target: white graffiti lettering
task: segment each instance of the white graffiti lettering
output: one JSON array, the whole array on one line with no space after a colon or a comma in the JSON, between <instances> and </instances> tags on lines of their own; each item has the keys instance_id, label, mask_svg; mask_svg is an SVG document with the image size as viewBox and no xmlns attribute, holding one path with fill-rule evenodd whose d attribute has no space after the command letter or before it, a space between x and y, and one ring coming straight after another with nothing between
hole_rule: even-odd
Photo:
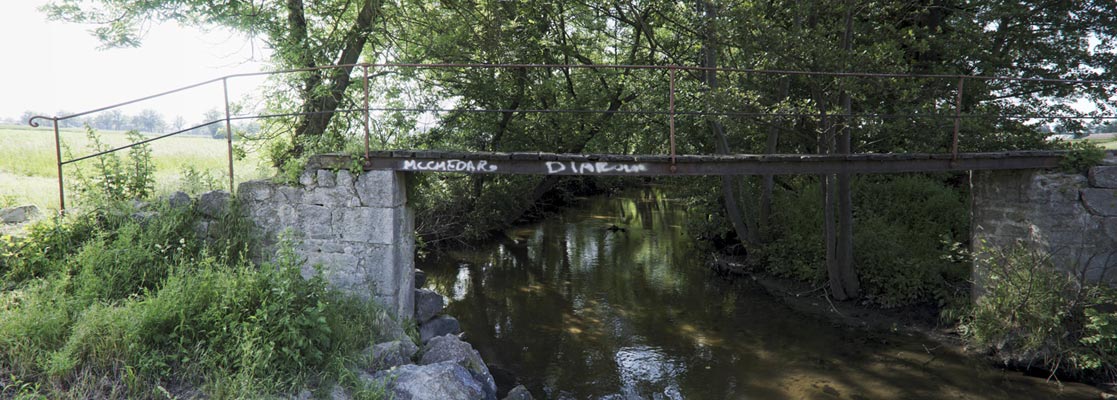
<instances>
[{"instance_id":1,"label":"white graffiti lettering","mask_svg":"<svg viewBox=\"0 0 1117 400\"><path fill-rule=\"evenodd\" d=\"M497 172L498 166L489 164L486 160L470 161L451 159L449 160L432 160L428 161L406 160L403 163L402 170L409 171L428 171L451 172Z\"/></svg>"},{"instance_id":2,"label":"white graffiti lettering","mask_svg":"<svg viewBox=\"0 0 1117 400\"><path fill-rule=\"evenodd\" d=\"M646 164L621 164L605 162L570 162L546 161L547 174L565 173L578 174L612 174L617 173L626 174L644 172L648 170Z\"/></svg>"}]
</instances>

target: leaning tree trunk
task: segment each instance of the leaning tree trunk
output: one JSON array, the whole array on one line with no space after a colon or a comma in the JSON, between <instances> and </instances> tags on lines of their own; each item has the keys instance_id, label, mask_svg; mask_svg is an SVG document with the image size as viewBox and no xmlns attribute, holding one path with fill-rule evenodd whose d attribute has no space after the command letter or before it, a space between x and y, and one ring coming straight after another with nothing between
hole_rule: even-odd
<instances>
[{"instance_id":1,"label":"leaning tree trunk","mask_svg":"<svg viewBox=\"0 0 1117 400\"><path fill-rule=\"evenodd\" d=\"M312 136L319 136L325 133L350 84L353 65L358 62L370 35L374 20L379 16L383 4L382 0L365 0L352 26L346 31L341 52L334 63L343 67L319 71L308 71L302 83L303 105L300 109L304 116L295 125L292 147L288 153L288 157L301 157L305 151L306 139ZM288 22L293 37L308 49L307 26L302 0L287 0ZM298 65L303 68L317 68L312 54L301 54L296 56ZM275 160L278 163L286 160Z\"/></svg>"}]
</instances>

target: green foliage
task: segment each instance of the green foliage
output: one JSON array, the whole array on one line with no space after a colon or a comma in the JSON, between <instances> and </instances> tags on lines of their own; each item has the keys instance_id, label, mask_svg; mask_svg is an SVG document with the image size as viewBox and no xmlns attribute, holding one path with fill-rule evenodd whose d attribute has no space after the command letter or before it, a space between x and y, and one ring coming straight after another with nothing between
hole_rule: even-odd
<instances>
[{"instance_id":1,"label":"green foliage","mask_svg":"<svg viewBox=\"0 0 1117 400\"><path fill-rule=\"evenodd\" d=\"M1063 149L1068 151L1060 162L1059 169L1068 173L1083 173L1091 167L1099 165L1105 157L1105 150L1100 144L1085 140L1080 141L1059 142L1059 148Z\"/></svg>"},{"instance_id":2,"label":"green foliage","mask_svg":"<svg viewBox=\"0 0 1117 400\"><path fill-rule=\"evenodd\" d=\"M76 172L77 190L82 196L87 197L93 202L104 201L116 201L148 198L153 193L154 187L154 165L152 161L151 150L148 144L141 144L128 149L126 161L122 161L119 155L115 152L104 154L93 159L94 173L87 175L77 168ZM109 151L111 147L104 143L96 131L87 125L86 130L87 138L91 144L91 150L95 152ZM128 131L127 136L129 141L134 143L144 140L143 136L135 131Z\"/></svg>"},{"instance_id":3,"label":"green foliage","mask_svg":"<svg viewBox=\"0 0 1117 400\"><path fill-rule=\"evenodd\" d=\"M1050 255L1033 244L1019 242L1006 248L983 248L977 257L979 284L983 292L964 316L961 325L964 336L974 346L993 349L1007 362L1037 366L1059 374L1081 377L1085 376L1110 380L1117 378L1117 288L1080 281L1073 271L1060 270L1053 262Z\"/></svg>"},{"instance_id":4,"label":"green foliage","mask_svg":"<svg viewBox=\"0 0 1117 400\"><path fill-rule=\"evenodd\" d=\"M965 294L965 283L968 278L968 264L954 258L954 244L966 240L968 233L965 204L961 195L935 178L911 175L907 176L872 177L857 179L854 184L854 251L855 263L866 297L879 304L888 307L928 302L942 306ZM826 277L822 231L821 193L816 183L803 180L794 191L778 191L774 207L774 239L759 249L764 268L777 275L817 283L825 282Z\"/></svg>"},{"instance_id":5,"label":"green foliage","mask_svg":"<svg viewBox=\"0 0 1117 400\"><path fill-rule=\"evenodd\" d=\"M237 221L235 210L213 226L217 239L204 242L193 235L194 212L191 207L177 209L155 204L153 212L138 215L124 203L107 203L118 205L35 225L28 240L9 240L6 245L24 246L2 258L5 270L0 302L0 374L25 383L22 390L48 396L153 398L165 396L166 387L196 386L215 398L265 397L324 380L336 380L357 351L369 346L386 314L374 304L330 289L320 273L305 280L291 242L281 242L274 263L256 267L244 257L247 247L244 221ZM69 251L48 251L52 246L68 246Z\"/></svg>"},{"instance_id":6,"label":"green foliage","mask_svg":"<svg viewBox=\"0 0 1117 400\"><path fill-rule=\"evenodd\" d=\"M214 175L211 170L202 170L189 166L184 166L181 171L181 177L178 189L193 196L209 191L221 189L222 185L220 177Z\"/></svg>"}]
</instances>

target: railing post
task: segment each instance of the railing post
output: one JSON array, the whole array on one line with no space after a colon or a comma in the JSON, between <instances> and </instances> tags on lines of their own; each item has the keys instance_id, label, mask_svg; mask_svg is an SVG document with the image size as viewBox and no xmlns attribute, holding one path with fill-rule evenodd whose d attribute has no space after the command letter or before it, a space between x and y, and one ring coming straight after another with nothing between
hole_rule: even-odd
<instances>
[{"instance_id":1,"label":"railing post","mask_svg":"<svg viewBox=\"0 0 1117 400\"><path fill-rule=\"evenodd\" d=\"M56 161L58 178L59 198L59 215L64 214L65 210L64 188L63 177L60 143L59 121L57 117L52 117L53 127L56 149Z\"/></svg>"},{"instance_id":2,"label":"railing post","mask_svg":"<svg viewBox=\"0 0 1117 400\"><path fill-rule=\"evenodd\" d=\"M364 108L363 112L364 122L364 146L365 152L364 157L367 164L370 160L370 131L369 100L369 82L368 63L362 64L364 79L363 78L364 88Z\"/></svg>"},{"instance_id":3,"label":"railing post","mask_svg":"<svg viewBox=\"0 0 1117 400\"><path fill-rule=\"evenodd\" d=\"M232 140L233 132L231 128L231 112L229 103L228 86L228 77L222 79L224 96L226 134L227 144L229 183L229 194L235 194L234 173L234 157Z\"/></svg>"},{"instance_id":4,"label":"railing post","mask_svg":"<svg viewBox=\"0 0 1117 400\"><path fill-rule=\"evenodd\" d=\"M677 168L676 163L675 123L675 83L676 67L672 65L668 67L669 75L669 132L671 172L676 172Z\"/></svg>"},{"instance_id":5,"label":"railing post","mask_svg":"<svg viewBox=\"0 0 1117 400\"><path fill-rule=\"evenodd\" d=\"M955 108L954 128L951 149L952 161L956 161L958 156L959 137L961 117L962 101L964 82L965 78L963 77L958 80Z\"/></svg>"}]
</instances>

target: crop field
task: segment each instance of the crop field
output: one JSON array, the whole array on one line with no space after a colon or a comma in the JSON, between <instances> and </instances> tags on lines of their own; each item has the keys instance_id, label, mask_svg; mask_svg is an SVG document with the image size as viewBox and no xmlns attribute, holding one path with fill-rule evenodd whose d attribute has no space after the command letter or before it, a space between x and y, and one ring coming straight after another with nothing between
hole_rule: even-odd
<instances>
[{"instance_id":1,"label":"crop field","mask_svg":"<svg viewBox=\"0 0 1117 400\"><path fill-rule=\"evenodd\" d=\"M13 126L0 126L0 207L16 205L35 204L42 210L58 210L57 174L53 133L50 129ZM179 190L195 193L213 189L227 189L227 153L225 140L194 136L176 136L149 143L156 172L156 193L167 193ZM94 153L83 129L64 129L61 133L64 161ZM235 178L237 182L260 178L271 174L268 168L262 166L253 151L247 151L246 157L234 162ZM63 166L64 181L67 181L67 205L73 201L70 185L78 171L89 171L99 159L94 158ZM124 132L110 131L99 131L100 141L114 148L130 143ZM116 153L123 158L127 156L127 150Z\"/></svg>"}]
</instances>

